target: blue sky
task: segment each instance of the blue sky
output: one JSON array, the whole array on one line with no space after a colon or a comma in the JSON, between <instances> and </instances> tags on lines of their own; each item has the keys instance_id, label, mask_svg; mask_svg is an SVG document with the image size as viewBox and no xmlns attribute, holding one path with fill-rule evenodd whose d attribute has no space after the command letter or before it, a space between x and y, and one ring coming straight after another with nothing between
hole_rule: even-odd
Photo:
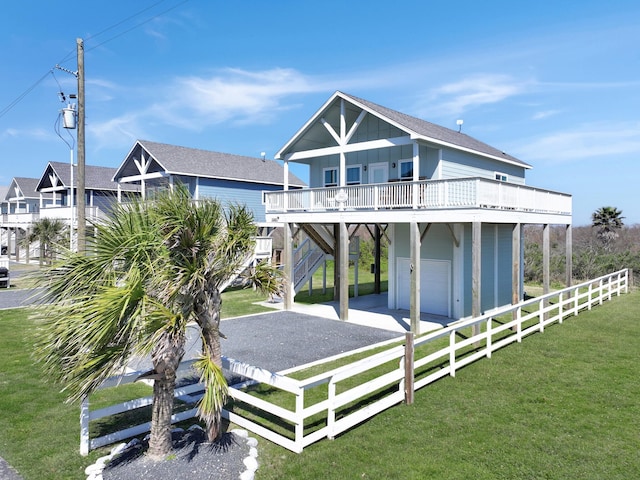
<instances>
[{"instance_id":1,"label":"blue sky","mask_svg":"<svg viewBox=\"0 0 640 480\"><path fill-rule=\"evenodd\" d=\"M118 167L137 138L257 157L264 151L270 159L337 89L453 129L458 119L464 119L463 131L534 166L527 174L527 184L573 194L574 225L589 225L592 211L607 204L622 209L626 224L640 223L639 187L640 175L640 4L636 1L467 1L439 2L422 0L395 2L367 0L308 2L286 0L227 2L215 0L118 0L57 2L29 0L4 4L0 24L0 184L8 185L14 176L40 177L48 161L69 161L69 149L55 131L59 110L64 107L57 92L76 93L76 78L54 66L76 71L76 37L85 40L86 106L86 163Z\"/></svg>"}]
</instances>

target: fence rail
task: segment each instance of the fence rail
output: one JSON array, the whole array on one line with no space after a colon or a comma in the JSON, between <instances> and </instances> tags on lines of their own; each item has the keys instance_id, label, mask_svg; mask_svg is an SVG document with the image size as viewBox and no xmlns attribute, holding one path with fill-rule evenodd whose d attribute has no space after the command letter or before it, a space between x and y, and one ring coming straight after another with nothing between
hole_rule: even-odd
<instances>
[{"instance_id":1,"label":"fence rail","mask_svg":"<svg viewBox=\"0 0 640 480\"><path fill-rule=\"evenodd\" d=\"M259 418L275 417L291 428L288 434L283 434L269 427L269 421L256 421L234 411L223 410L223 417L269 440L295 452L301 452L307 446L323 438L332 438L386 409L413 397L413 392L445 376L454 376L458 370L514 342L521 342L526 336L543 331L551 323L561 323L567 318L573 316L629 291L629 270L625 269L565 289L494 310L478 317L463 320L431 333L413 339L400 337L390 343L399 343L362 359L303 380L295 380L282 373L275 373L223 357L223 368L249 380L243 384L230 387L229 394L236 402L248 405L254 412L263 412ZM89 421L151 403L148 397L90 412L88 398L83 401L81 411L81 453L86 455L89 450L148 431L149 423L93 439L89 439ZM245 386L256 383L264 384L293 396L293 409L272 403L247 392ZM133 382L140 372L135 372L106 381L103 387ZM325 387L323 399L312 403L308 397L309 390ZM204 388L199 384L176 390L176 396L183 397ZM195 417L195 408L173 416L173 422ZM310 425L311 416L314 424L324 424L316 429ZM348 351L343 357L354 354Z\"/></svg>"}]
</instances>

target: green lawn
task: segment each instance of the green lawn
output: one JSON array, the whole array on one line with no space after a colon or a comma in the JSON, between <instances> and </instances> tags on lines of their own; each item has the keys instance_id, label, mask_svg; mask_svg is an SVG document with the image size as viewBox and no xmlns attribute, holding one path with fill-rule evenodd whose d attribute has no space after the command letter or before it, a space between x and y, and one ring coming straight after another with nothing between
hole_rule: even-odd
<instances>
[{"instance_id":1,"label":"green lawn","mask_svg":"<svg viewBox=\"0 0 640 480\"><path fill-rule=\"evenodd\" d=\"M332 441L324 440L309 447L301 454L294 454L265 441L261 441L261 467L256 478L263 480L286 478L304 479L389 478L416 479L617 479L640 478L640 383L637 379L637 363L640 356L640 295L634 292L546 329L545 333L529 336L521 344L509 346L495 353L491 360L482 360L457 372L456 378L445 378L417 392L414 405L393 407Z\"/></svg>"},{"instance_id":2,"label":"green lawn","mask_svg":"<svg viewBox=\"0 0 640 480\"><path fill-rule=\"evenodd\" d=\"M297 455L260 439L258 479L385 479L390 478L503 479L638 479L640 470L640 383L637 378L637 364L640 352L640 293L632 293L566 320L564 324L547 327L543 334L535 334L457 372L456 378L445 378L417 392L414 406L397 405L332 441L322 440ZM85 467L105 452L99 449L87 458L79 456L79 405L66 405L58 386L47 383L31 359L34 328L25 310L0 310L0 454L27 479L81 479ZM223 308L242 309L254 292L245 290L226 293Z\"/></svg>"}]
</instances>

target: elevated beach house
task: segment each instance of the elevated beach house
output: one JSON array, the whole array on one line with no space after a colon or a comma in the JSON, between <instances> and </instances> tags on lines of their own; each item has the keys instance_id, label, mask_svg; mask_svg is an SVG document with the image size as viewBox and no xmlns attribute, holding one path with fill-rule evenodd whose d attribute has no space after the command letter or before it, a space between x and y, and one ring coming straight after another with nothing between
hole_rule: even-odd
<instances>
[{"instance_id":1,"label":"elevated beach house","mask_svg":"<svg viewBox=\"0 0 640 480\"><path fill-rule=\"evenodd\" d=\"M52 195L42 194L37 191L38 178L14 177L3 198L3 209L2 222L0 226L0 238L2 249L7 255L14 255L18 260L20 255L20 242L34 223L40 218L40 211L53 205L54 201Z\"/></svg>"},{"instance_id":2,"label":"elevated beach house","mask_svg":"<svg viewBox=\"0 0 640 480\"><path fill-rule=\"evenodd\" d=\"M350 238L358 227L366 225L379 243L381 236L388 241L388 308L409 310L413 331L417 328L421 312L456 319L477 315L503 305L519 301L523 295L523 248L522 229L525 224L540 224L544 229L545 249L548 253L548 225L565 225L567 233L567 276L570 280L572 200L570 195L525 185L525 174L531 166L515 157L466 135L341 92L335 92L275 156L284 161L284 191L265 193L266 220L284 224L285 248L291 245L292 235L298 228L304 230L324 251L335 258L335 279L340 318L348 319L348 266ZM310 189L293 190L286 184L291 161L309 165ZM290 247L284 253L287 278L293 279L293 253ZM290 285L285 292L285 308L292 308L293 290ZM379 264L376 279L379 289Z\"/></svg>"},{"instance_id":3,"label":"elevated beach house","mask_svg":"<svg viewBox=\"0 0 640 480\"><path fill-rule=\"evenodd\" d=\"M177 182L187 186L193 199L214 198L223 203L236 203L245 205L253 212L256 223L265 222L265 212L262 191L281 191L286 183L290 189L302 188L305 184L292 173L283 179L284 168L275 161L256 157L250 157L191 148L142 140L137 140L117 170L113 178L119 185L135 184L139 186L143 197L158 189L169 188Z\"/></svg>"}]
</instances>

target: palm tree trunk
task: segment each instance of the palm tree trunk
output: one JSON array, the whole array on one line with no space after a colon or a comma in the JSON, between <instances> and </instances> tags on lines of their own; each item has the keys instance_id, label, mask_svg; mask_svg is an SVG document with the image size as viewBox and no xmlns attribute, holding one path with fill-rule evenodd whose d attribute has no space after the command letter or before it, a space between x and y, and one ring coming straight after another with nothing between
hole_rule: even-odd
<instances>
[{"instance_id":1,"label":"palm tree trunk","mask_svg":"<svg viewBox=\"0 0 640 480\"><path fill-rule=\"evenodd\" d=\"M151 432L148 454L153 460L161 460L172 451L171 420L173 409L175 382L175 375L172 377L165 377L154 381Z\"/></svg>"},{"instance_id":2,"label":"palm tree trunk","mask_svg":"<svg viewBox=\"0 0 640 480\"><path fill-rule=\"evenodd\" d=\"M208 348L204 349L212 362L219 367L222 368L220 336L219 326L220 322L221 296L220 292L215 287L202 295L207 298L200 303L198 311L198 323L201 329L204 341ZM215 441L222 435L221 426L221 411L216 411L209 417L205 419L207 436L210 443Z\"/></svg>"},{"instance_id":3,"label":"palm tree trunk","mask_svg":"<svg viewBox=\"0 0 640 480\"><path fill-rule=\"evenodd\" d=\"M172 451L171 426L171 418L173 410L175 383L177 370L184 354L185 339L183 335L177 335L165 331L161 336L151 355L155 373L151 427L151 434L148 455L155 460L160 460Z\"/></svg>"}]
</instances>

